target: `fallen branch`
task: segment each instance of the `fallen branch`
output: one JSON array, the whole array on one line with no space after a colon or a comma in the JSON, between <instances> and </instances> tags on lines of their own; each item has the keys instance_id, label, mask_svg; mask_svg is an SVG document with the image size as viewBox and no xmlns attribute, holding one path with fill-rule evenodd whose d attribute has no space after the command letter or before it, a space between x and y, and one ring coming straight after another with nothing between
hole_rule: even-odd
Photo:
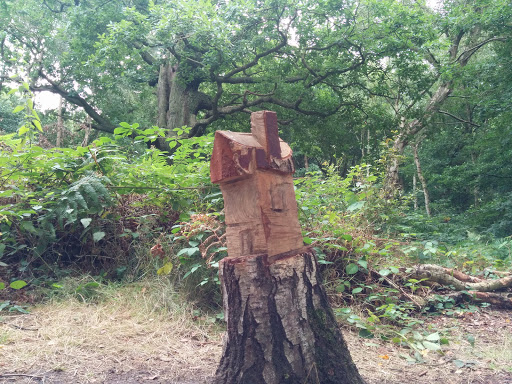
<instances>
[{"instance_id":1,"label":"fallen branch","mask_svg":"<svg viewBox=\"0 0 512 384\"><path fill-rule=\"evenodd\" d=\"M461 291L459 292L453 292L442 296L445 298L449 298L453 299L455 304L468 301L474 303L481 303L483 302L492 304L494 308L501 309L512 309L512 298L510 293L481 292L475 291ZM430 296L425 298L425 305L430 301L436 301L435 296Z\"/></svg>"},{"instance_id":2,"label":"fallen branch","mask_svg":"<svg viewBox=\"0 0 512 384\"><path fill-rule=\"evenodd\" d=\"M445 268L437 265L430 264L418 265L412 275L413 278L420 279L427 279L446 286L452 286L454 290L460 291L469 290L467 291L486 292L490 292L510 287L512 287L512 276L508 276L493 280L482 280L475 278L473 278L460 272Z\"/></svg>"}]
</instances>

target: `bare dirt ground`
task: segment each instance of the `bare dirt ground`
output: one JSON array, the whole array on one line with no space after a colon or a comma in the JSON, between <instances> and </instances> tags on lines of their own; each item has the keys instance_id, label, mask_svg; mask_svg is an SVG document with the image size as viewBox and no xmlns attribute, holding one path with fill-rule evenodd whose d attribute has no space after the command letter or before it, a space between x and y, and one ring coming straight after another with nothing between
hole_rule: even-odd
<instances>
[{"instance_id":1,"label":"bare dirt ground","mask_svg":"<svg viewBox=\"0 0 512 384\"><path fill-rule=\"evenodd\" d=\"M221 354L222 330L218 325L194 316L194 312L178 306L172 309L167 301L165 310L148 297L144 287L138 287L131 295L121 294L95 304L71 300L36 306L30 314L0 315L0 383L107 383L111 384L158 383L197 384L210 382ZM512 384L512 313L486 309L476 313L461 313L459 317L435 317L425 323L426 331L436 329L448 337L450 344L443 348L443 354L431 351L425 354L424 364L411 364L399 355L410 352L407 349L373 339L362 339L348 329L343 330L354 361L369 384L428 383L460 384L465 383ZM468 337L475 340L472 347Z\"/></svg>"}]
</instances>

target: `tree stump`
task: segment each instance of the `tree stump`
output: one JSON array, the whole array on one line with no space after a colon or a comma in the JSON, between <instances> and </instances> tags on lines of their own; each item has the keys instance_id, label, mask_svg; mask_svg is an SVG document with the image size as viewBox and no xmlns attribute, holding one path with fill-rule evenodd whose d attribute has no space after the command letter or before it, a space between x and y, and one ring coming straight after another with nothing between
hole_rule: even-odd
<instances>
[{"instance_id":1,"label":"tree stump","mask_svg":"<svg viewBox=\"0 0 512 384\"><path fill-rule=\"evenodd\" d=\"M292 175L294 171L290 147L278 137L276 113L268 111L253 113L251 117L251 134L220 131L216 132L211 163L211 180L220 184L224 198L227 229L228 257L221 261L220 268L227 332L222 359L216 373L215 384L359 384L364 383L353 362L339 329L320 278L316 257L312 249L304 247L297 212Z\"/></svg>"},{"instance_id":2,"label":"tree stump","mask_svg":"<svg viewBox=\"0 0 512 384\"><path fill-rule=\"evenodd\" d=\"M221 265L221 273L227 329L227 338L222 359L217 371L216 384L240 383L251 384L357 383L363 382L351 358L331 309L319 275L316 258L311 249L305 249L300 252L272 259L265 255L240 258L226 258Z\"/></svg>"}]
</instances>

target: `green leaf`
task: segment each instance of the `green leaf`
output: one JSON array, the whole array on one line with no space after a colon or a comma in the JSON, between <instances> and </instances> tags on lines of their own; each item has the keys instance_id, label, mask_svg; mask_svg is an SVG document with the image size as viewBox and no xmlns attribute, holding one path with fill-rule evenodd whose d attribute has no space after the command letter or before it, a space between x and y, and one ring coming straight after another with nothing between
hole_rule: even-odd
<instances>
[{"instance_id":1,"label":"green leaf","mask_svg":"<svg viewBox=\"0 0 512 384\"><path fill-rule=\"evenodd\" d=\"M366 329L360 329L359 334L358 332L359 337L363 338L367 338L369 339L374 338L374 334L368 330Z\"/></svg>"},{"instance_id":2,"label":"green leaf","mask_svg":"<svg viewBox=\"0 0 512 384\"><path fill-rule=\"evenodd\" d=\"M93 238L94 242L98 242L99 241L105 237L105 232L100 231L93 233Z\"/></svg>"},{"instance_id":3,"label":"green leaf","mask_svg":"<svg viewBox=\"0 0 512 384\"><path fill-rule=\"evenodd\" d=\"M24 280L16 280L16 281L11 282L9 286L13 289L18 290L28 285L27 284Z\"/></svg>"},{"instance_id":4,"label":"green leaf","mask_svg":"<svg viewBox=\"0 0 512 384\"><path fill-rule=\"evenodd\" d=\"M462 368L466 365L464 361L460 360L453 360L453 362L458 368Z\"/></svg>"},{"instance_id":5,"label":"green leaf","mask_svg":"<svg viewBox=\"0 0 512 384\"><path fill-rule=\"evenodd\" d=\"M437 333L433 333L425 337L425 340L432 341L440 341L440 337L439 333L435 332Z\"/></svg>"},{"instance_id":6,"label":"green leaf","mask_svg":"<svg viewBox=\"0 0 512 384\"><path fill-rule=\"evenodd\" d=\"M303 240L304 244L309 245L314 241L312 239L308 237L304 237Z\"/></svg>"},{"instance_id":7,"label":"green leaf","mask_svg":"<svg viewBox=\"0 0 512 384\"><path fill-rule=\"evenodd\" d=\"M365 205L365 201L358 201L358 202L351 204L347 209L347 211L352 212L360 209Z\"/></svg>"},{"instance_id":8,"label":"green leaf","mask_svg":"<svg viewBox=\"0 0 512 384\"><path fill-rule=\"evenodd\" d=\"M184 279L188 277L189 275L193 273L201 267L201 265L199 264L194 264L191 268L183 277Z\"/></svg>"},{"instance_id":9,"label":"green leaf","mask_svg":"<svg viewBox=\"0 0 512 384\"><path fill-rule=\"evenodd\" d=\"M12 312L17 311L21 313L27 314L31 312L28 311L22 307L18 305L12 305L10 309L9 307L9 312Z\"/></svg>"},{"instance_id":10,"label":"green leaf","mask_svg":"<svg viewBox=\"0 0 512 384\"><path fill-rule=\"evenodd\" d=\"M436 351L441 349L440 345L436 343L432 343L432 342L424 340L422 343L424 346L426 348L433 351Z\"/></svg>"},{"instance_id":11,"label":"green leaf","mask_svg":"<svg viewBox=\"0 0 512 384\"><path fill-rule=\"evenodd\" d=\"M367 269L367 261L362 259L359 259L357 263L362 267L365 269Z\"/></svg>"},{"instance_id":12,"label":"green leaf","mask_svg":"<svg viewBox=\"0 0 512 384\"><path fill-rule=\"evenodd\" d=\"M24 111L25 106L23 105L19 105L15 107L13 111L13 113L18 113L22 111L23 109Z\"/></svg>"},{"instance_id":13,"label":"green leaf","mask_svg":"<svg viewBox=\"0 0 512 384\"><path fill-rule=\"evenodd\" d=\"M466 339L467 339L467 340L473 348L475 343L475 338L474 336L470 334L471 335L468 335Z\"/></svg>"},{"instance_id":14,"label":"green leaf","mask_svg":"<svg viewBox=\"0 0 512 384\"><path fill-rule=\"evenodd\" d=\"M122 135L126 133L127 133L131 132L127 129L123 127L118 127L114 129L114 134L117 135Z\"/></svg>"},{"instance_id":15,"label":"green leaf","mask_svg":"<svg viewBox=\"0 0 512 384\"><path fill-rule=\"evenodd\" d=\"M90 224L92 222L92 218L84 218L80 220L82 224L85 227L83 228L87 228Z\"/></svg>"},{"instance_id":16,"label":"green leaf","mask_svg":"<svg viewBox=\"0 0 512 384\"><path fill-rule=\"evenodd\" d=\"M382 276L386 276L390 274L392 272L388 269L383 269L379 271L379 274Z\"/></svg>"},{"instance_id":17,"label":"green leaf","mask_svg":"<svg viewBox=\"0 0 512 384\"><path fill-rule=\"evenodd\" d=\"M5 288L5 283L1 282L0 283L0 290L6 289Z\"/></svg>"},{"instance_id":18,"label":"green leaf","mask_svg":"<svg viewBox=\"0 0 512 384\"><path fill-rule=\"evenodd\" d=\"M173 268L173 264L171 262L167 262L166 264L157 270L157 274L160 275L169 275L171 272Z\"/></svg>"},{"instance_id":19,"label":"green leaf","mask_svg":"<svg viewBox=\"0 0 512 384\"><path fill-rule=\"evenodd\" d=\"M23 221L20 223L20 227L21 227L26 231L33 234L37 234L37 230L36 229L31 221Z\"/></svg>"},{"instance_id":20,"label":"green leaf","mask_svg":"<svg viewBox=\"0 0 512 384\"><path fill-rule=\"evenodd\" d=\"M347 265L345 269L347 274L352 275L357 273L359 269L358 265L354 263L351 263Z\"/></svg>"},{"instance_id":21,"label":"green leaf","mask_svg":"<svg viewBox=\"0 0 512 384\"><path fill-rule=\"evenodd\" d=\"M32 121L32 122L35 126L40 132L44 132L43 131L40 121L36 119L35 119L33 120Z\"/></svg>"},{"instance_id":22,"label":"green leaf","mask_svg":"<svg viewBox=\"0 0 512 384\"><path fill-rule=\"evenodd\" d=\"M356 287L358 288L354 288L352 291L352 294L356 294L362 292L363 290L364 289L360 287Z\"/></svg>"},{"instance_id":23,"label":"green leaf","mask_svg":"<svg viewBox=\"0 0 512 384\"><path fill-rule=\"evenodd\" d=\"M195 253L199 251L199 248L197 247L191 247L189 248L184 248L178 252L177 256L182 256L180 255L186 254L190 257L194 255Z\"/></svg>"}]
</instances>

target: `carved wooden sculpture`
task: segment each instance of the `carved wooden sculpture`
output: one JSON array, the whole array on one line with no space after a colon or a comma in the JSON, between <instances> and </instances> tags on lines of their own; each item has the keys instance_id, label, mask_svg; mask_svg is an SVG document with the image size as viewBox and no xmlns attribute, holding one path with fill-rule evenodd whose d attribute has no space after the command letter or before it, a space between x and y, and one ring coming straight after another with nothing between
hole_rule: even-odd
<instances>
[{"instance_id":1,"label":"carved wooden sculpture","mask_svg":"<svg viewBox=\"0 0 512 384\"><path fill-rule=\"evenodd\" d=\"M298 218L292 175L294 171L291 148L279 138L276 113L262 110L251 115L251 133L216 131L211 165L211 181L219 184L224 197L227 229L228 255L221 263L220 269L227 326L227 337L222 358L215 379L216 384L245 384L364 383L353 362L340 332L320 279L316 257L310 248L304 247Z\"/></svg>"}]
</instances>

